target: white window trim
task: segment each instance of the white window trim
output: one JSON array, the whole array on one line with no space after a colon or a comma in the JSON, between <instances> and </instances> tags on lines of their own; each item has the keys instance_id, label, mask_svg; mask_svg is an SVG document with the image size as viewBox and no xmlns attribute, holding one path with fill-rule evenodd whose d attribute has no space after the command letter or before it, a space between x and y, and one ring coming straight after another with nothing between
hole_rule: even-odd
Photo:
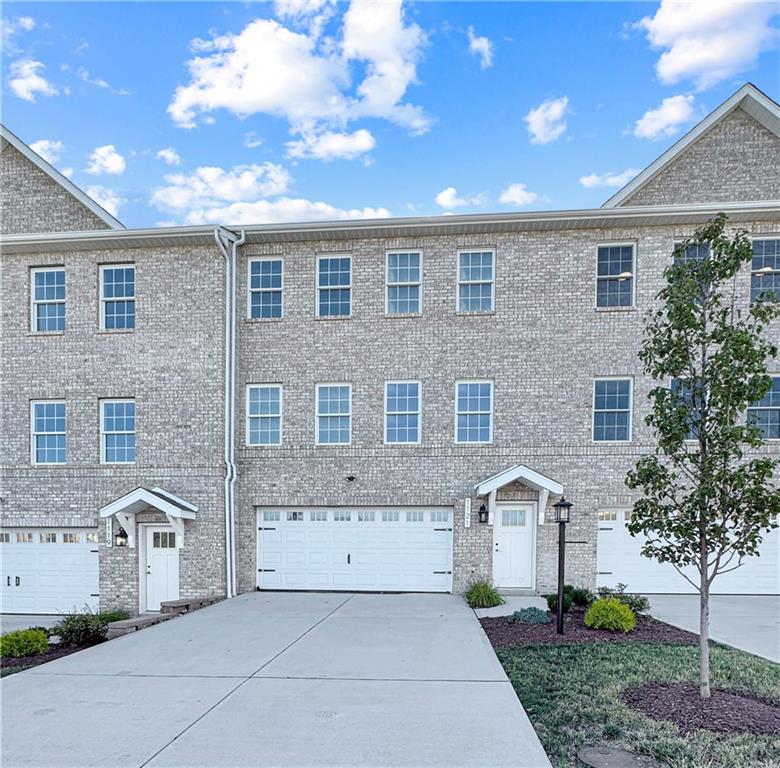
<instances>
[{"instance_id":1,"label":"white window trim","mask_svg":"<svg viewBox=\"0 0 780 768\"><path fill-rule=\"evenodd\" d=\"M249 384L246 386L245 405L245 443L248 447L257 448L273 448L280 447L283 442L283 420L284 400L283 385L280 383L263 383L259 384ZM251 418L263 418L265 417L250 416L249 408L250 406L250 399L249 394L251 389L279 389L279 443L250 443L250 422Z\"/></svg>"},{"instance_id":2,"label":"white window trim","mask_svg":"<svg viewBox=\"0 0 780 768\"><path fill-rule=\"evenodd\" d=\"M600 377L594 377L592 388L591 413L591 442L596 445L613 444L624 444L631 443L633 439L633 406L634 384L633 378L629 376L604 376ZM629 381L629 405L628 438L625 440L595 440L596 390L596 383L604 381ZM613 411L602 411L605 412L615 412Z\"/></svg>"},{"instance_id":3,"label":"white window trim","mask_svg":"<svg viewBox=\"0 0 780 768\"><path fill-rule=\"evenodd\" d=\"M418 380L386 380L384 388L384 444L389 445L420 445L422 441L422 383ZM387 436L388 434L388 388L390 384L416 384L418 388L418 410L415 412L410 411L396 412L393 414L410 415L416 413L418 420L417 441L389 441Z\"/></svg>"},{"instance_id":4,"label":"white window trim","mask_svg":"<svg viewBox=\"0 0 780 768\"><path fill-rule=\"evenodd\" d=\"M347 319L352 317L353 313L354 300L353 283L353 262L351 253L325 253L316 255L315 274L315 295L316 319L331 320ZM349 260L349 284L345 286L325 286L321 287L319 283L320 273L319 266L321 260L330 259L342 259L345 258ZM343 289L348 289L350 292L349 313L344 315L328 315L324 316L320 314L320 290L334 290Z\"/></svg>"},{"instance_id":5,"label":"white window trim","mask_svg":"<svg viewBox=\"0 0 780 768\"><path fill-rule=\"evenodd\" d=\"M137 432L138 410L136 404L135 419L135 423L136 429L132 432L114 432L106 433L104 429L104 405L115 403L136 403L135 398L108 398L99 400L100 440L100 463L107 465L135 465L137 461L127 461L121 462L117 461L109 462L106 458L105 434L134 434L136 439L136 460L137 460L138 438Z\"/></svg>"},{"instance_id":6,"label":"white window trim","mask_svg":"<svg viewBox=\"0 0 780 768\"><path fill-rule=\"evenodd\" d=\"M99 265L99 301L100 299L99 324L100 330L108 333L123 332L129 333L135 331L137 324L138 313L137 290L137 268L135 263L108 263ZM132 297L125 297L118 299L114 298L108 299L104 298L104 274L106 269L126 269L131 267L134 271L134 292ZM134 301L135 311L135 323L133 328L119 328L107 329L105 325L106 309L107 302L122 301L126 301L131 299Z\"/></svg>"},{"instance_id":7,"label":"white window trim","mask_svg":"<svg viewBox=\"0 0 780 768\"><path fill-rule=\"evenodd\" d=\"M352 444L352 415L353 411L352 402L352 384L347 382L317 382L315 385L315 444L319 446L330 447L347 446ZM330 442L324 443L320 443L319 426L319 417L320 419L319 407L320 387L347 387L349 395L349 411L348 415L349 423L349 440L345 443L334 443ZM331 416L339 414L323 414L323 416Z\"/></svg>"},{"instance_id":8,"label":"white window trim","mask_svg":"<svg viewBox=\"0 0 780 768\"><path fill-rule=\"evenodd\" d=\"M44 335L49 334L62 334L65 330L53 330L43 331L37 329L37 322L36 309L38 305L51 304L63 304L65 307L65 326L67 326L67 274L64 265L58 265L54 266L30 268L30 329L32 333L40 334ZM36 300L35 295L35 274L49 271L63 271L65 282L65 298L62 300L52 300L46 299L40 300Z\"/></svg>"},{"instance_id":9,"label":"white window trim","mask_svg":"<svg viewBox=\"0 0 780 768\"><path fill-rule=\"evenodd\" d=\"M455 408L454 425L454 438L456 444L465 445L488 445L493 443L494 435L494 414L495 406L494 399L495 395L494 390L494 383L492 380L478 379L460 379L455 382L455 397L454 404ZM490 406L489 437L489 441L464 441L458 440L458 417L460 413L458 409L458 389L461 384L490 384ZM464 412L464 414L469 413L484 413L483 412Z\"/></svg>"},{"instance_id":10,"label":"white window trim","mask_svg":"<svg viewBox=\"0 0 780 768\"><path fill-rule=\"evenodd\" d=\"M748 422L750 410L780 410L780 406L762 407L757 406L755 407L747 406L745 413L745 417L746 425ZM775 444L780 443L780 438L771 438L763 437L764 442ZM767 374L770 378L775 379L780 378L780 372L776 372L768 371Z\"/></svg>"},{"instance_id":11,"label":"white window trim","mask_svg":"<svg viewBox=\"0 0 780 768\"><path fill-rule=\"evenodd\" d=\"M30 452L31 464L34 466L63 466L67 465L68 453L67 426L68 416L67 401L62 399L38 399L30 401ZM63 404L65 407L65 433L55 432L36 433L35 429L35 406L39 404ZM65 434L65 462L38 462L36 459L36 436L41 435L58 435Z\"/></svg>"},{"instance_id":12,"label":"white window trim","mask_svg":"<svg viewBox=\"0 0 780 768\"><path fill-rule=\"evenodd\" d=\"M253 321L270 321L281 320L284 316L284 291L285 279L284 258L281 256L263 256L248 258L247 267L247 319ZM253 263L261 262L276 261L281 262L281 283L280 288L266 288L252 289L251 284L251 272ZM252 317L251 312L251 301L253 293L272 293L275 292L281 292L281 313L279 317Z\"/></svg>"},{"instance_id":13,"label":"white window trim","mask_svg":"<svg viewBox=\"0 0 780 768\"><path fill-rule=\"evenodd\" d=\"M390 249L386 251L385 258L385 315L388 317L416 317L422 315L423 292L423 250L418 248L411 248L405 249ZM392 255L405 254L411 254L413 253L419 255L419 280L416 282L390 282L389 275L390 258ZM418 286L419 290L419 307L416 312L394 313L390 313L389 300L390 287L406 287L408 286Z\"/></svg>"},{"instance_id":14,"label":"white window trim","mask_svg":"<svg viewBox=\"0 0 780 768\"><path fill-rule=\"evenodd\" d=\"M638 250L636 241L623 241L619 242L598 242L596 248L594 298L594 306L597 311L626 311L630 309L636 308L637 265L638 262L637 255ZM632 251L632 282L631 301L630 305L616 306L598 306L598 288L600 280L617 279L617 276L607 276L600 278L598 271L598 252L600 248L607 248L610 247L631 247Z\"/></svg>"},{"instance_id":15,"label":"white window trim","mask_svg":"<svg viewBox=\"0 0 780 768\"><path fill-rule=\"evenodd\" d=\"M495 313L496 309L495 289L497 274L497 259L495 247L479 246L459 248L457 251L456 262L456 294L455 298L456 304L456 314L465 315L485 315ZM474 253L477 252L490 252L492 255L492 280L489 282L491 286L491 308L488 310L460 310L460 293L461 285L470 285L485 284L489 281L481 280L468 280L462 281L460 278L460 262L461 254L466 253Z\"/></svg>"}]
</instances>

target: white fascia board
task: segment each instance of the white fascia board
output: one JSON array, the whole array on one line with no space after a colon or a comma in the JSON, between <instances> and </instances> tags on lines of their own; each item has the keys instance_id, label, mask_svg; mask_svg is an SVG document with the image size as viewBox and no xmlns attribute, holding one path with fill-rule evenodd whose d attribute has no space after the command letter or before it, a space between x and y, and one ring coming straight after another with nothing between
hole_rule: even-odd
<instances>
[{"instance_id":1,"label":"white fascia board","mask_svg":"<svg viewBox=\"0 0 780 768\"><path fill-rule=\"evenodd\" d=\"M650 165L604 203L602 208L609 209L617 207L655 177L707 131L737 108L741 108L776 135L780 137L780 106L750 83L746 83L730 97L695 126Z\"/></svg>"},{"instance_id":2,"label":"white fascia board","mask_svg":"<svg viewBox=\"0 0 780 768\"><path fill-rule=\"evenodd\" d=\"M487 495L517 480L536 491L546 490L549 494L562 495L564 490L563 485L523 465L518 465L507 469L475 485L475 491L478 496Z\"/></svg>"},{"instance_id":3,"label":"white fascia board","mask_svg":"<svg viewBox=\"0 0 780 768\"><path fill-rule=\"evenodd\" d=\"M113 230L121 230L125 229L124 225L120 222L93 199L22 141L5 126L0 124L0 137L13 147L66 191L105 223Z\"/></svg>"}]
</instances>

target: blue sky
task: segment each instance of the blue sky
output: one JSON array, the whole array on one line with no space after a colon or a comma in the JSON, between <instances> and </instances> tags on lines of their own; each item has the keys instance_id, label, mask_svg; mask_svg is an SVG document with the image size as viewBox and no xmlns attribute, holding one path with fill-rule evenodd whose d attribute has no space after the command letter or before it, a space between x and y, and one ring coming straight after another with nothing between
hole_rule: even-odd
<instances>
[{"instance_id":1,"label":"blue sky","mask_svg":"<svg viewBox=\"0 0 780 768\"><path fill-rule=\"evenodd\" d=\"M326 0L258 3L4 3L2 121L26 143L31 144L129 226L218 222L232 224L313 219L596 207L748 79L777 100L780 96L777 4L704 0L692 3L434 2L333 2Z\"/></svg>"}]
</instances>

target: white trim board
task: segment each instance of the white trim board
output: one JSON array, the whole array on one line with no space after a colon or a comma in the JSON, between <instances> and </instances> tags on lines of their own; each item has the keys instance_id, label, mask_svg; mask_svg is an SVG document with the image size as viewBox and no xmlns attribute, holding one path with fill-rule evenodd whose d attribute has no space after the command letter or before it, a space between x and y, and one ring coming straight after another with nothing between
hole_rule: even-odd
<instances>
[{"instance_id":1,"label":"white trim board","mask_svg":"<svg viewBox=\"0 0 780 768\"><path fill-rule=\"evenodd\" d=\"M31 162L112 229L117 230L125 229L124 225L109 213L93 199L23 142L12 132L0 123L0 146L4 147L3 142L12 146Z\"/></svg>"}]
</instances>

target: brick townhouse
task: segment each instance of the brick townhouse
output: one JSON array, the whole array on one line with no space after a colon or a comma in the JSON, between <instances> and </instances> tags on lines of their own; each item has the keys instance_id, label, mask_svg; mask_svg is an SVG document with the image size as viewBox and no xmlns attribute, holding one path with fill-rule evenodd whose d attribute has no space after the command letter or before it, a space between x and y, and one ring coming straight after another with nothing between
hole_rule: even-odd
<instances>
[{"instance_id":1,"label":"brick townhouse","mask_svg":"<svg viewBox=\"0 0 780 768\"><path fill-rule=\"evenodd\" d=\"M591 586L623 582L639 592L683 592L690 587L672 568L639 557L640 544L624 530L633 497L623 483L627 469L653 446L645 421L651 384L636 360L646 311L652 306L676 243L721 210L754 238L754 265L738 278L742 299L780 284L780 106L748 83L598 209L246 226L127 229L3 127L0 178L2 193L0 444L0 544L3 612L52 613L86 605L152 612L166 599L261 589L460 591L476 576L490 579L504 590L544 592L554 588L558 546L551 505L563 494L573 502L566 581ZM718 580L723 593L780 593L778 535L773 532L758 558ZM752 409L772 440L780 440L780 367L772 394Z\"/></svg>"}]
</instances>

